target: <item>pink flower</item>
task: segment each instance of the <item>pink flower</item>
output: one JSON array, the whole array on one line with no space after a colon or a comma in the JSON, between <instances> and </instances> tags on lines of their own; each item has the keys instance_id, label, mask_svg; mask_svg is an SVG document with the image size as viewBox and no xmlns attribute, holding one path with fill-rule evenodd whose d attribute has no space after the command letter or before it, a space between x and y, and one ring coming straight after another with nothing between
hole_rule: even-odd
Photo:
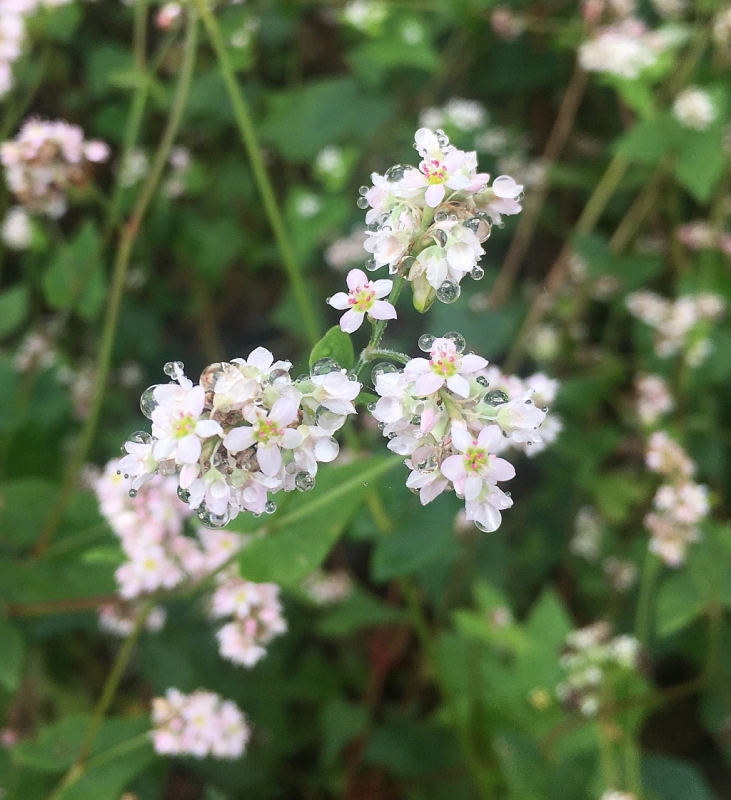
<instances>
[{"instance_id":1,"label":"pink flower","mask_svg":"<svg viewBox=\"0 0 731 800\"><path fill-rule=\"evenodd\" d=\"M487 360L474 354L460 355L454 343L450 339L436 338L430 352L430 359L420 358L412 359L405 367L405 372L410 379L415 379L415 393L420 396L426 396L438 391L446 384L447 388L460 397L467 398L470 393L470 385L468 379L464 377L484 369L488 364Z\"/></svg>"},{"instance_id":2,"label":"pink flower","mask_svg":"<svg viewBox=\"0 0 731 800\"><path fill-rule=\"evenodd\" d=\"M476 440L465 428L453 427L451 432L452 444L460 452L445 459L441 466L442 473L455 484L456 491L468 501L475 501L482 491L485 484L494 484L498 481L513 479L516 471L511 463L493 454L500 444L502 433L499 425L488 425L482 429Z\"/></svg>"},{"instance_id":3,"label":"pink flower","mask_svg":"<svg viewBox=\"0 0 731 800\"><path fill-rule=\"evenodd\" d=\"M268 415L261 408L255 408L246 418L252 425L234 428L224 437L224 445L230 452L235 454L256 444L259 465L264 475L271 476L277 475L282 463L281 448L292 449L302 444L303 437L296 429L287 427L298 418L299 400L289 396L284 396L277 399Z\"/></svg>"},{"instance_id":4,"label":"pink flower","mask_svg":"<svg viewBox=\"0 0 731 800\"><path fill-rule=\"evenodd\" d=\"M380 320L395 319L397 315L394 306L390 303L381 299L389 294L393 284L391 280L383 279L370 282L364 272L358 269L353 269L348 274L346 281L350 293L339 292L329 299L328 303L333 307L340 310L346 310L340 321L340 328L347 333L352 333L360 327L366 313L372 318Z\"/></svg>"}]
</instances>

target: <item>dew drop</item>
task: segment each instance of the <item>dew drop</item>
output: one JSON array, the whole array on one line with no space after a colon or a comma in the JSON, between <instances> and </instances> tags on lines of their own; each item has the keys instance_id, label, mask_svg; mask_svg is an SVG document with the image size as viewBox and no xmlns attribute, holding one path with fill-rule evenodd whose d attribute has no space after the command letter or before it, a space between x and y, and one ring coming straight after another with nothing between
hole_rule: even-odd
<instances>
[{"instance_id":1,"label":"dew drop","mask_svg":"<svg viewBox=\"0 0 731 800\"><path fill-rule=\"evenodd\" d=\"M434 219L437 223L441 222L446 221L448 217L447 213L443 211L440 211L435 214Z\"/></svg>"},{"instance_id":2,"label":"dew drop","mask_svg":"<svg viewBox=\"0 0 731 800\"><path fill-rule=\"evenodd\" d=\"M307 492L312 490L315 485L315 477L310 473L306 471L296 473L294 481L297 489L302 492Z\"/></svg>"},{"instance_id":3,"label":"dew drop","mask_svg":"<svg viewBox=\"0 0 731 800\"><path fill-rule=\"evenodd\" d=\"M177 486L177 494L179 498L182 502L187 503L190 499L190 492L186 489L181 486Z\"/></svg>"},{"instance_id":4,"label":"dew drop","mask_svg":"<svg viewBox=\"0 0 731 800\"><path fill-rule=\"evenodd\" d=\"M333 432L340 429L345 422L346 416L331 411L323 406L318 406L315 416L317 425L322 429L329 432Z\"/></svg>"},{"instance_id":5,"label":"dew drop","mask_svg":"<svg viewBox=\"0 0 731 800\"><path fill-rule=\"evenodd\" d=\"M481 280L484 276L485 272L483 268L479 265L475 265L471 270L470 275L474 281Z\"/></svg>"},{"instance_id":6,"label":"dew drop","mask_svg":"<svg viewBox=\"0 0 731 800\"><path fill-rule=\"evenodd\" d=\"M476 378L476 382L482 386L484 387L488 387L489 385L489 380L484 376L481 375Z\"/></svg>"},{"instance_id":7,"label":"dew drop","mask_svg":"<svg viewBox=\"0 0 731 800\"><path fill-rule=\"evenodd\" d=\"M211 529L216 529L224 527L230 520L230 515L228 511L221 515L215 514L204 507L198 509L197 515L199 520L203 527Z\"/></svg>"},{"instance_id":8,"label":"dew drop","mask_svg":"<svg viewBox=\"0 0 731 800\"><path fill-rule=\"evenodd\" d=\"M457 351L460 355L464 350L466 345L466 341L464 337L458 332L452 331L444 334L443 338L447 339L453 342Z\"/></svg>"},{"instance_id":9,"label":"dew drop","mask_svg":"<svg viewBox=\"0 0 731 800\"><path fill-rule=\"evenodd\" d=\"M494 406L503 404L508 402L509 399L507 394L501 390L494 390L487 392L484 399L487 404Z\"/></svg>"},{"instance_id":10,"label":"dew drop","mask_svg":"<svg viewBox=\"0 0 731 800\"><path fill-rule=\"evenodd\" d=\"M277 509L277 504L273 501L266 501L265 508L265 514L273 514Z\"/></svg>"},{"instance_id":11,"label":"dew drop","mask_svg":"<svg viewBox=\"0 0 731 800\"><path fill-rule=\"evenodd\" d=\"M504 494L509 498L513 497L512 496L512 493L509 491L505 491Z\"/></svg>"},{"instance_id":12,"label":"dew drop","mask_svg":"<svg viewBox=\"0 0 731 800\"><path fill-rule=\"evenodd\" d=\"M447 233L443 230L438 228L433 230L433 236L435 240L442 248L446 247L448 239Z\"/></svg>"},{"instance_id":13,"label":"dew drop","mask_svg":"<svg viewBox=\"0 0 731 800\"><path fill-rule=\"evenodd\" d=\"M312 366L310 370L310 375L314 377L319 376L323 376L335 372L339 372L341 368L339 364L333 359L327 357L317 360ZM302 378L307 376L301 376Z\"/></svg>"},{"instance_id":14,"label":"dew drop","mask_svg":"<svg viewBox=\"0 0 731 800\"><path fill-rule=\"evenodd\" d=\"M437 299L446 304L454 303L459 298L461 291L459 285L454 281L447 279L439 287L436 292Z\"/></svg>"},{"instance_id":15,"label":"dew drop","mask_svg":"<svg viewBox=\"0 0 731 800\"><path fill-rule=\"evenodd\" d=\"M388 362L379 362L372 368L371 375L374 386L375 385L379 376L385 374L395 373L399 371L396 366Z\"/></svg>"},{"instance_id":16,"label":"dew drop","mask_svg":"<svg viewBox=\"0 0 731 800\"><path fill-rule=\"evenodd\" d=\"M376 262L374 258L370 258L365 261L365 269L370 272L375 271L378 267Z\"/></svg>"},{"instance_id":17,"label":"dew drop","mask_svg":"<svg viewBox=\"0 0 731 800\"><path fill-rule=\"evenodd\" d=\"M425 333L420 336L418 340L418 348L424 352L430 352L436 337L431 334Z\"/></svg>"},{"instance_id":18,"label":"dew drop","mask_svg":"<svg viewBox=\"0 0 731 800\"><path fill-rule=\"evenodd\" d=\"M154 411L158 404L154 396L154 392L158 385L154 385L147 388L142 394L140 400L140 408L143 414L150 420Z\"/></svg>"},{"instance_id":19,"label":"dew drop","mask_svg":"<svg viewBox=\"0 0 731 800\"><path fill-rule=\"evenodd\" d=\"M366 198L361 196L357 200L356 204L360 209L364 210L368 208L369 207L369 203L367 199Z\"/></svg>"},{"instance_id":20,"label":"dew drop","mask_svg":"<svg viewBox=\"0 0 731 800\"><path fill-rule=\"evenodd\" d=\"M160 475L166 476L170 476L176 474L178 470L178 468L173 458L165 461L161 461L158 465L158 471Z\"/></svg>"},{"instance_id":21,"label":"dew drop","mask_svg":"<svg viewBox=\"0 0 731 800\"><path fill-rule=\"evenodd\" d=\"M148 433L144 431L136 431L129 436L127 440L128 443L137 444L150 444L152 441L152 436Z\"/></svg>"},{"instance_id":22,"label":"dew drop","mask_svg":"<svg viewBox=\"0 0 731 800\"><path fill-rule=\"evenodd\" d=\"M364 186L359 187L359 193L361 196L365 196L368 192L369 191L369 187L364 185Z\"/></svg>"},{"instance_id":23,"label":"dew drop","mask_svg":"<svg viewBox=\"0 0 731 800\"><path fill-rule=\"evenodd\" d=\"M130 498L133 498L137 497L138 494L138 490L134 489L130 489L128 493L128 494Z\"/></svg>"},{"instance_id":24,"label":"dew drop","mask_svg":"<svg viewBox=\"0 0 731 800\"><path fill-rule=\"evenodd\" d=\"M367 406L367 410L372 413L375 411L377 403L375 402L369 402Z\"/></svg>"},{"instance_id":25,"label":"dew drop","mask_svg":"<svg viewBox=\"0 0 731 800\"><path fill-rule=\"evenodd\" d=\"M219 362L215 362L206 367L201 374L199 382L205 391L213 391L218 378L222 375L227 364Z\"/></svg>"},{"instance_id":26,"label":"dew drop","mask_svg":"<svg viewBox=\"0 0 731 800\"><path fill-rule=\"evenodd\" d=\"M395 182L400 181L408 170L412 169L409 165L397 164L388 169L385 174L386 179L390 182Z\"/></svg>"},{"instance_id":27,"label":"dew drop","mask_svg":"<svg viewBox=\"0 0 731 800\"><path fill-rule=\"evenodd\" d=\"M273 384L289 381L290 376L287 370L278 368L273 370L269 374L269 382Z\"/></svg>"},{"instance_id":28,"label":"dew drop","mask_svg":"<svg viewBox=\"0 0 731 800\"><path fill-rule=\"evenodd\" d=\"M172 361L166 363L163 368L164 373L168 376L174 378L179 371L182 372L184 367L183 362L179 361Z\"/></svg>"},{"instance_id":29,"label":"dew drop","mask_svg":"<svg viewBox=\"0 0 731 800\"><path fill-rule=\"evenodd\" d=\"M481 532L485 532L485 533L489 532L488 528L479 521L478 520L474 520L475 527L477 527Z\"/></svg>"}]
</instances>

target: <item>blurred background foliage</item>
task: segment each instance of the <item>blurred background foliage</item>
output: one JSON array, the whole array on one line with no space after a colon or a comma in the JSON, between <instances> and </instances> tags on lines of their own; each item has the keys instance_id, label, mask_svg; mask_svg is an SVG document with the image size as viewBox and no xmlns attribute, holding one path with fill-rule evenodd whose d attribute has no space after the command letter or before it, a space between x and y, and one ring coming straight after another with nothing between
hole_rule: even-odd
<instances>
[{"instance_id":1,"label":"blurred background foliage","mask_svg":"<svg viewBox=\"0 0 731 800\"><path fill-rule=\"evenodd\" d=\"M731 799L729 584L729 482L731 334L727 318L708 329L713 354L696 368L655 355L650 328L628 316L626 293L649 286L666 297L711 290L731 302L729 259L720 249L688 250L675 237L679 224L698 218L728 224L728 64L709 42L716 2L691 2L682 45L644 80L587 78L574 64L585 29L578 3L510 2L524 29L511 38L495 33L491 0L336 3L248 0L215 9L239 86L246 98L321 333L338 320L324 302L365 255L344 256L342 239L363 226L357 187L395 163L416 163L411 143L421 115L457 97L479 101L486 114L439 122L459 148L477 149L482 170L512 175L531 192L548 192L514 284L500 270L521 218L511 218L490 237L483 282L466 281L459 304L435 306L424 318L405 306L388 332L392 347L414 354L418 334L460 330L473 350L523 375L543 369L562 383L556 406L565 424L557 443L532 459L523 458L511 490L516 503L492 535L459 525L453 495L422 509L396 468L338 502L289 531L309 559L349 571L355 587L341 604L318 608L298 588L303 575L275 548L256 577L283 582L288 631L253 670L239 670L219 658L198 596L170 600L165 629L142 636L96 745L100 753L144 730L149 700L173 685L186 692L202 686L235 700L250 718L255 733L246 756L232 763L161 759L146 748L106 762L61 796L67 800L217 800L295 798L582 800L600 797L612 776L650 800ZM14 66L16 86L3 100L0 133L9 140L27 116L68 120L112 148L60 220L34 219L29 249L0 251L0 595L7 615L0 625L0 701L6 732L0 756L0 785L7 800L46 799L71 763L120 643L99 632L95 607L115 592L114 571L123 558L90 490L72 487L46 553L35 558L33 548L57 507L93 398L115 254L170 112L184 47L180 23L160 31L155 5L145 14L147 66L141 73L132 45L134 8L114 0L78 1L33 15L25 55ZM213 50L201 29L193 78L178 135L179 166L169 162L134 241L100 413L86 461L103 466L140 422L137 399L169 360L182 360L189 374L264 345L303 372L312 342L277 249ZM572 629L603 618L625 633L635 629L640 581L612 582L605 559L620 559L634 576L644 568L648 535L641 524L658 483L643 462L643 430L633 411L633 379L640 372L660 373L672 385L677 405L671 428L697 463L699 479L710 487L714 515L682 570L656 569L641 672L611 688L611 709L593 720L563 709L556 697L564 639ZM703 133L683 129L667 110L677 90L698 82L716 98L718 119ZM601 536L597 553L587 559L571 546L577 514L588 506ZM147 98L137 142L121 164L133 96L143 82ZM577 102L559 152L542 161L568 91ZM362 421L359 448L382 455L379 432ZM567 244L584 261L585 273L554 268ZM583 216L609 175L613 182L591 224ZM15 203L4 183L0 188L0 217ZM658 25L656 9L643 2L639 14ZM547 274L552 302L541 303ZM624 224L621 247L611 234Z\"/></svg>"}]
</instances>

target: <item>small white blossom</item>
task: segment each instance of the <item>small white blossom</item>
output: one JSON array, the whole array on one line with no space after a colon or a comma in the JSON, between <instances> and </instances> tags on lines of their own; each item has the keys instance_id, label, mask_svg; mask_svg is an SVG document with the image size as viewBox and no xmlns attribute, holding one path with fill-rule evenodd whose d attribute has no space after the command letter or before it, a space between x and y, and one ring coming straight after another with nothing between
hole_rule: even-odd
<instances>
[{"instance_id":1,"label":"small white blossom","mask_svg":"<svg viewBox=\"0 0 731 800\"><path fill-rule=\"evenodd\" d=\"M689 87L679 94L673 105L673 114L680 124L684 127L699 131L706 130L716 117L717 113L715 106L709 94L705 91L697 87Z\"/></svg>"}]
</instances>

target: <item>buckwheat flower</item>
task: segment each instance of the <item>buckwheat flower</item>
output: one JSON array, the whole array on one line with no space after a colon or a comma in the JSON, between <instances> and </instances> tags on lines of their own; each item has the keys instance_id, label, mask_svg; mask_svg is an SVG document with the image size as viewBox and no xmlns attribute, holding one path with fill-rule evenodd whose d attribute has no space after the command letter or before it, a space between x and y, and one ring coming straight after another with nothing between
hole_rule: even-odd
<instances>
[{"instance_id":1,"label":"buckwheat flower","mask_svg":"<svg viewBox=\"0 0 731 800\"><path fill-rule=\"evenodd\" d=\"M652 426L663 416L674 409L674 401L668 389L666 381L658 375L641 375L636 378L635 385L637 396L636 408L638 416L643 425Z\"/></svg>"},{"instance_id":2,"label":"buckwheat flower","mask_svg":"<svg viewBox=\"0 0 731 800\"><path fill-rule=\"evenodd\" d=\"M493 30L497 36L506 41L513 41L519 37L525 30L525 21L518 16L507 6L499 5L494 8L491 14L490 21Z\"/></svg>"},{"instance_id":3,"label":"buckwheat flower","mask_svg":"<svg viewBox=\"0 0 731 800\"><path fill-rule=\"evenodd\" d=\"M615 789L609 789L603 793L600 800L637 800L636 795L632 793L620 791Z\"/></svg>"},{"instance_id":4,"label":"buckwheat flower","mask_svg":"<svg viewBox=\"0 0 731 800\"><path fill-rule=\"evenodd\" d=\"M474 354L461 355L457 350L455 343L449 339L436 338L430 348L430 359L418 358L410 360L403 371L410 378L415 379L414 389L418 395L424 397L438 391L445 385L458 396L465 398L470 395L470 381L464 376L475 374L487 366L487 360Z\"/></svg>"},{"instance_id":5,"label":"buckwheat flower","mask_svg":"<svg viewBox=\"0 0 731 800\"><path fill-rule=\"evenodd\" d=\"M163 5L159 10L155 18L157 27L161 30L168 30L180 17L182 13L182 6L178 3L174 2L170 2Z\"/></svg>"},{"instance_id":6,"label":"buckwheat flower","mask_svg":"<svg viewBox=\"0 0 731 800\"><path fill-rule=\"evenodd\" d=\"M512 498L497 486L491 483L486 483L477 497L472 500L466 500L465 505L466 519L474 522L477 528L484 532L493 532L500 527L502 519L500 512L513 506Z\"/></svg>"},{"instance_id":7,"label":"buckwheat flower","mask_svg":"<svg viewBox=\"0 0 731 800\"><path fill-rule=\"evenodd\" d=\"M19 251L27 249L32 244L32 228L29 215L21 206L15 206L10 208L2 224L2 239L6 246L13 250Z\"/></svg>"},{"instance_id":8,"label":"buckwheat flower","mask_svg":"<svg viewBox=\"0 0 731 800\"><path fill-rule=\"evenodd\" d=\"M130 604L107 604L99 608L99 626L102 631L118 636L125 637L129 636L133 631L139 608ZM166 622L166 612L164 608L157 606L150 611L145 623L145 629L152 634L160 631Z\"/></svg>"},{"instance_id":9,"label":"buckwheat flower","mask_svg":"<svg viewBox=\"0 0 731 800\"><path fill-rule=\"evenodd\" d=\"M582 68L587 71L604 72L628 79L635 79L646 69L653 66L657 61L659 55L669 44L654 36L640 20L635 18L628 18L607 27L599 28L595 36L582 44L579 50L579 58Z\"/></svg>"},{"instance_id":10,"label":"buckwheat flower","mask_svg":"<svg viewBox=\"0 0 731 800\"><path fill-rule=\"evenodd\" d=\"M515 469L509 462L495 455L495 449L502 436L502 430L496 425L488 425L482 429L476 439L463 428L453 426L451 432L452 444L460 453L447 457L441 465L442 474L454 483L456 492L468 501L474 501L481 493L485 484L491 484L511 479L515 476Z\"/></svg>"},{"instance_id":11,"label":"buckwheat flower","mask_svg":"<svg viewBox=\"0 0 731 800\"><path fill-rule=\"evenodd\" d=\"M379 0L352 0L343 8L342 15L343 21L358 30L371 35L376 34L380 29L388 14L387 4Z\"/></svg>"},{"instance_id":12,"label":"buckwheat flower","mask_svg":"<svg viewBox=\"0 0 731 800\"><path fill-rule=\"evenodd\" d=\"M235 454L255 445L258 462L263 473L270 477L277 474L282 464L281 448L293 449L302 443L302 434L289 426L297 419L299 402L291 397L280 397L274 404L268 414L262 409L255 408L245 417L251 425L234 428L224 437L223 444L231 452Z\"/></svg>"},{"instance_id":13,"label":"buckwheat flower","mask_svg":"<svg viewBox=\"0 0 731 800\"><path fill-rule=\"evenodd\" d=\"M675 117L682 126L694 130L702 131L707 129L717 116L717 112L709 93L697 87L689 87L679 94L673 105L673 113Z\"/></svg>"},{"instance_id":14,"label":"buckwheat flower","mask_svg":"<svg viewBox=\"0 0 731 800\"><path fill-rule=\"evenodd\" d=\"M613 556L609 556L603 561L602 566L604 573L607 577L613 589L619 592L626 592L636 583L638 572L636 565L630 561L623 561Z\"/></svg>"},{"instance_id":15,"label":"buckwheat flower","mask_svg":"<svg viewBox=\"0 0 731 800\"><path fill-rule=\"evenodd\" d=\"M346 281L349 290L348 294L340 292L328 299L328 304L339 310L346 310L340 321L340 326L343 331L351 333L358 329L362 324L366 314L373 319L380 320L395 319L397 315L394 307L390 302L380 299L389 295L393 285L393 280L383 279L370 282L364 272L358 269L349 271Z\"/></svg>"},{"instance_id":16,"label":"buckwheat flower","mask_svg":"<svg viewBox=\"0 0 731 800\"><path fill-rule=\"evenodd\" d=\"M244 716L232 701L226 700L213 693L201 690L185 695L171 687L164 696L153 700L151 717L153 725L150 735L155 751L162 755L192 755L199 758L207 756L223 759L233 759L242 756L250 736L250 730Z\"/></svg>"},{"instance_id":17,"label":"buckwheat flower","mask_svg":"<svg viewBox=\"0 0 731 800\"><path fill-rule=\"evenodd\" d=\"M360 229L356 229L350 236L337 239L325 252L325 259L328 265L336 270L342 270L362 260L365 242L367 238L365 230Z\"/></svg>"},{"instance_id":18,"label":"buckwheat flower","mask_svg":"<svg viewBox=\"0 0 731 800\"><path fill-rule=\"evenodd\" d=\"M340 570L328 573L320 568L307 577L302 585L302 589L312 602L319 606L328 606L345 600L352 593L353 583L347 572Z\"/></svg>"},{"instance_id":19,"label":"buckwheat flower","mask_svg":"<svg viewBox=\"0 0 731 800\"><path fill-rule=\"evenodd\" d=\"M599 517L595 509L589 506L580 508L574 521L574 533L568 548L575 554L580 556L590 563L596 562L601 554L602 528Z\"/></svg>"},{"instance_id":20,"label":"buckwheat flower","mask_svg":"<svg viewBox=\"0 0 731 800\"><path fill-rule=\"evenodd\" d=\"M45 333L35 331L27 334L16 351L13 363L15 369L19 372L24 373L34 369L43 370L48 369L56 362L57 352L51 337Z\"/></svg>"},{"instance_id":21,"label":"buckwheat flower","mask_svg":"<svg viewBox=\"0 0 731 800\"><path fill-rule=\"evenodd\" d=\"M200 419L205 406L205 391L200 385L196 386L181 374L177 376L178 383L157 386L154 391L154 398L158 405L152 413L153 435L157 440L153 449L153 455L157 460L172 459L181 464L195 464L200 457L202 447L201 440L223 435L223 429L219 423L210 419Z\"/></svg>"}]
</instances>

